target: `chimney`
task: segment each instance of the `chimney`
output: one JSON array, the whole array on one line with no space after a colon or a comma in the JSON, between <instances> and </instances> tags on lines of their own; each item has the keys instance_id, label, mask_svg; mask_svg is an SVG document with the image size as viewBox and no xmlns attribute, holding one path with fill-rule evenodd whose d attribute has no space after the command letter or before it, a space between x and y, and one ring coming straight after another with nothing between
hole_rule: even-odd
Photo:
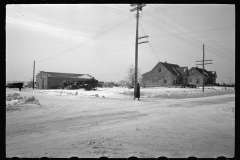
<instances>
[{"instance_id":1,"label":"chimney","mask_svg":"<svg viewBox=\"0 0 240 160\"><path fill-rule=\"evenodd\" d=\"M164 62L167 63L167 61Z\"/></svg>"},{"instance_id":2,"label":"chimney","mask_svg":"<svg viewBox=\"0 0 240 160\"><path fill-rule=\"evenodd\" d=\"M195 67L198 68L198 66Z\"/></svg>"}]
</instances>

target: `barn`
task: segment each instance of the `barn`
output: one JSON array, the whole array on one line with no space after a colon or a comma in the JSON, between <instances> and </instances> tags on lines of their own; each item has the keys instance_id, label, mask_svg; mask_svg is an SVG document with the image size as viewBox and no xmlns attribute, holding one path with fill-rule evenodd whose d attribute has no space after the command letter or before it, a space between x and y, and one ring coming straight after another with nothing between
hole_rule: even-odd
<instances>
[{"instance_id":1,"label":"barn","mask_svg":"<svg viewBox=\"0 0 240 160\"><path fill-rule=\"evenodd\" d=\"M142 74L142 80L141 85L144 87L151 87L170 86L178 86L187 85L188 75L189 77L188 68L189 67L181 67L178 65L165 62L158 62L158 64L150 71L146 73Z\"/></svg>"},{"instance_id":2,"label":"barn","mask_svg":"<svg viewBox=\"0 0 240 160\"><path fill-rule=\"evenodd\" d=\"M83 82L95 78L88 74L82 74L66 73L52 72L48 72L40 71L36 76L36 88L39 89L53 89L62 88L64 87L64 83L67 82L72 83L77 81L79 82Z\"/></svg>"}]
</instances>

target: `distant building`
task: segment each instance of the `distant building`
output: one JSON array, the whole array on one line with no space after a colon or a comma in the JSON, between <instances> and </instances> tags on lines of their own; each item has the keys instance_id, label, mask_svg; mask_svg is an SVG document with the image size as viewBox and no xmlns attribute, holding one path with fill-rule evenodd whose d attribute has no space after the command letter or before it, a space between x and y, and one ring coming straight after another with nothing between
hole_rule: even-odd
<instances>
[{"instance_id":1,"label":"distant building","mask_svg":"<svg viewBox=\"0 0 240 160\"><path fill-rule=\"evenodd\" d=\"M98 81L98 87L103 87L104 83L103 81Z\"/></svg>"},{"instance_id":2,"label":"distant building","mask_svg":"<svg viewBox=\"0 0 240 160\"><path fill-rule=\"evenodd\" d=\"M27 86L28 88L32 88L33 86L33 81L32 80L28 82ZM36 89L36 82L34 82L34 86Z\"/></svg>"},{"instance_id":3,"label":"distant building","mask_svg":"<svg viewBox=\"0 0 240 160\"><path fill-rule=\"evenodd\" d=\"M49 72L40 71L36 76L36 88L39 89L52 89L63 88L64 86L64 82L70 82L70 83L78 81L79 82L83 82L95 78L87 74L81 74L67 73Z\"/></svg>"},{"instance_id":4,"label":"distant building","mask_svg":"<svg viewBox=\"0 0 240 160\"><path fill-rule=\"evenodd\" d=\"M203 69L196 67L192 67L189 71L190 76L189 77L188 82L189 84L197 86L197 87L202 86L203 82ZM216 81L217 75L216 71L208 71L204 69L204 77L205 81L204 81L205 83L203 84L208 85L215 85Z\"/></svg>"},{"instance_id":5,"label":"distant building","mask_svg":"<svg viewBox=\"0 0 240 160\"><path fill-rule=\"evenodd\" d=\"M187 85L188 82L187 82L189 74L188 73L188 67L181 67L176 64L172 64L165 62L159 62L152 70L144 74L142 74L142 83L141 85L145 87L153 87L168 86L172 86Z\"/></svg>"}]
</instances>

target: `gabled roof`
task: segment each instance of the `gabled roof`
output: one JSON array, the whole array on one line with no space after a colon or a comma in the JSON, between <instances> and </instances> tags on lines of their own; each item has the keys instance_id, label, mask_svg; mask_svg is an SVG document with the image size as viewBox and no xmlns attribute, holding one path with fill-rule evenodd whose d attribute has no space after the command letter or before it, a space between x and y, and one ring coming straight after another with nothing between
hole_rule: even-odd
<instances>
[{"instance_id":1,"label":"gabled roof","mask_svg":"<svg viewBox=\"0 0 240 160\"><path fill-rule=\"evenodd\" d=\"M179 65L175 64L173 64L165 62L159 62L152 70L141 75L144 75L149 73L156 67L160 64L161 64L171 73L176 76L179 76L188 75L188 71L187 67L180 67Z\"/></svg>"},{"instance_id":2,"label":"gabled roof","mask_svg":"<svg viewBox=\"0 0 240 160\"><path fill-rule=\"evenodd\" d=\"M204 76L207 77L212 78L216 77L216 71L208 71L204 69ZM193 68L199 72L201 75L203 73L203 69L201 68L195 67L191 67Z\"/></svg>"},{"instance_id":3,"label":"gabled roof","mask_svg":"<svg viewBox=\"0 0 240 160\"><path fill-rule=\"evenodd\" d=\"M50 77L55 77L62 78L66 77L77 78L80 76L86 75L87 74L82 74L68 73L53 72L49 72L39 71L41 72L37 74L39 75L40 74L47 74L49 78Z\"/></svg>"},{"instance_id":4,"label":"gabled roof","mask_svg":"<svg viewBox=\"0 0 240 160\"><path fill-rule=\"evenodd\" d=\"M160 63L174 75L177 76L181 76L181 73L175 69L178 67L180 67L176 64L167 63L165 62L166 63L162 62L158 62Z\"/></svg>"},{"instance_id":5,"label":"gabled roof","mask_svg":"<svg viewBox=\"0 0 240 160\"><path fill-rule=\"evenodd\" d=\"M82 75L84 76L78 76L77 78L87 79L91 79L93 78L87 75Z\"/></svg>"},{"instance_id":6,"label":"gabled roof","mask_svg":"<svg viewBox=\"0 0 240 160\"><path fill-rule=\"evenodd\" d=\"M188 71L188 67L176 67L177 71L178 71L182 74L180 75L189 75Z\"/></svg>"},{"instance_id":7,"label":"gabled roof","mask_svg":"<svg viewBox=\"0 0 240 160\"><path fill-rule=\"evenodd\" d=\"M216 72L214 71L207 71L207 72L210 77L215 77L216 76Z\"/></svg>"},{"instance_id":8,"label":"gabled roof","mask_svg":"<svg viewBox=\"0 0 240 160\"><path fill-rule=\"evenodd\" d=\"M141 75L145 75L150 73L152 71L149 71L143 74Z\"/></svg>"}]
</instances>

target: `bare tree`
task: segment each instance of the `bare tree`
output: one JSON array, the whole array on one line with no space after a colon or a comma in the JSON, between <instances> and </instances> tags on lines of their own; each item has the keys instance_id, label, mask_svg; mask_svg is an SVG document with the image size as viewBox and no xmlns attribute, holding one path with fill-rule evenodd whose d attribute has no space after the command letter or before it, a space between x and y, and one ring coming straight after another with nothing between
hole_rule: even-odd
<instances>
[{"instance_id":1,"label":"bare tree","mask_svg":"<svg viewBox=\"0 0 240 160\"><path fill-rule=\"evenodd\" d=\"M127 85L127 81L126 80L122 80L118 82L120 83L119 84L122 86L127 86L126 83Z\"/></svg>"},{"instance_id":2,"label":"bare tree","mask_svg":"<svg viewBox=\"0 0 240 160\"><path fill-rule=\"evenodd\" d=\"M134 65L132 65L128 68L127 75L126 79L128 88L132 88L133 87L134 89L135 79L135 69ZM138 74L137 72L138 76L138 82L140 82L142 77L140 73L140 69L138 67Z\"/></svg>"}]
</instances>

